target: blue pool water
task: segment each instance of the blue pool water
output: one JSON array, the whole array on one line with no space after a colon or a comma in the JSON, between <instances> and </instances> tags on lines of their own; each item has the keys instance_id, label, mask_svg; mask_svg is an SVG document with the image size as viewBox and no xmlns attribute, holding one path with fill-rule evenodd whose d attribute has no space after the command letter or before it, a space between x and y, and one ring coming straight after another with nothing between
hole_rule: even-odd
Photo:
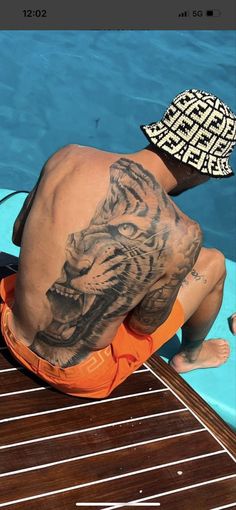
<instances>
[{"instance_id":1,"label":"blue pool water","mask_svg":"<svg viewBox=\"0 0 236 510\"><path fill-rule=\"evenodd\" d=\"M139 128L140 124L160 119L166 107L177 93L191 87L199 88L217 94L236 112L235 76L236 36L235 31L0 31L0 132L1 138L0 187L20 189L33 187L37 176L46 159L61 146L71 142L94 146L110 151L131 152L146 146L146 140ZM231 178L223 181L213 180L177 199L178 204L203 225L206 244L223 249L229 259L236 260L236 247L233 241L236 213L235 180ZM236 167L236 152L232 158L232 165Z\"/></svg>"},{"instance_id":2,"label":"blue pool water","mask_svg":"<svg viewBox=\"0 0 236 510\"><path fill-rule=\"evenodd\" d=\"M140 124L159 120L175 95L188 88L199 88L217 95L236 112L235 76L236 34L232 31L0 31L0 125L1 147L0 170L0 188L16 189L31 189L46 159L61 146L71 143L94 146L108 151L131 152L143 148L147 142L139 128ZM228 259L227 289L222 310L212 334L229 338L233 352L230 361L220 369L207 371L207 377L200 371L184 376L215 408L231 425L236 423L233 400L236 396L236 378L233 366L235 359L235 341L227 328L226 316L236 310L235 279L235 266L236 254L235 231L236 205L235 177L222 180L210 180L207 184L191 190L174 200L189 215L200 223L204 233L205 246L214 246L223 251ZM3 215L0 205L0 249L11 245L5 239L6 235ZM230 160L236 171L236 150ZM206 379L211 381L212 391L206 391ZM231 382L225 377L230 366ZM214 390L216 383L219 389L216 398Z\"/></svg>"}]
</instances>

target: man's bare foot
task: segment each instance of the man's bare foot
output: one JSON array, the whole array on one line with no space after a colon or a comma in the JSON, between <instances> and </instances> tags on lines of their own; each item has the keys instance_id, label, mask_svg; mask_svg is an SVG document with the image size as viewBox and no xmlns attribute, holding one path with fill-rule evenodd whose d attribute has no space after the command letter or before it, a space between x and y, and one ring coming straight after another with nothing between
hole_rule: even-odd
<instances>
[{"instance_id":1,"label":"man's bare foot","mask_svg":"<svg viewBox=\"0 0 236 510\"><path fill-rule=\"evenodd\" d=\"M218 367L226 362L230 354L230 347L228 342L222 339L211 339L203 342L202 346L195 360L193 361L189 361L184 350L178 353L170 360L170 364L178 373L182 373L190 371L195 369L202 368L209 368Z\"/></svg>"},{"instance_id":2,"label":"man's bare foot","mask_svg":"<svg viewBox=\"0 0 236 510\"><path fill-rule=\"evenodd\" d=\"M230 329L232 333L232 334L236 335L236 313L234 313L234 315L233 313L229 319L228 318L229 324Z\"/></svg>"}]
</instances>

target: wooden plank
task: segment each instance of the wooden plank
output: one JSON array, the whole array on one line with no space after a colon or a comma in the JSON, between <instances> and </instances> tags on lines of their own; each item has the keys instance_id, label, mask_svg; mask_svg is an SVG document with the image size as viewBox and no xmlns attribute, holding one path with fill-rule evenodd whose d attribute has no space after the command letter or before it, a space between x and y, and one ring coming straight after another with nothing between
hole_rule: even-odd
<instances>
[{"instance_id":1,"label":"wooden plank","mask_svg":"<svg viewBox=\"0 0 236 510\"><path fill-rule=\"evenodd\" d=\"M99 407L93 405L72 409L66 409L62 412L56 412L28 418L11 422L0 423L0 445L4 445L14 443L21 441L30 440L48 436L86 428L129 419L148 415L174 411L183 408L182 404L173 397L168 394L168 399L163 397L163 394L150 393L144 396L139 396L132 398L127 398L110 402L100 403ZM37 398L38 394L33 397Z\"/></svg>"},{"instance_id":2,"label":"wooden plank","mask_svg":"<svg viewBox=\"0 0 236 510\"><path fill-rule=\"evenodd\" d=\"M17 368L21 366L11 355L7 349L5 350L0 351L0 370L10 369L15 368Z\"/></svg>"},{"instance_id":3,"label":"wooden plank","mask_svg":"<svg viewBox=\"0 0 236 510\"><path fill-rule=\"evenodd\" d=\"M68 409L65 406L65 411L40 415L9 422L0 423L0 445L4 445L26 440L31 440L40 437L45 437L49 435L58 434L94 426L97 427L104 424L148 415L174 411L179 409L183 409L183 405L170 393L160 392L162 393L153 393L132 397L128 397L122 400L102 401L98 404ZM37 403L39 394L30 395L30 403L33 408L32 411L37 411ZM86 402L78 399L78 404ZM19 411L23 412L25 409L22 410L19 403ZM30 404L26 411L31 410ZM23 401L18 396L17 400ZM34 398L34 408L32 403ZM46 403L45 401L45 409L47 409Z\"/></svg>"},{"instance_id":4,"label":"wooden plank","mask_svg":"<svg viewBox=\"0 0 236 510\"><path fill-rule=\"evenodd\" d=\"M15 396L11 396L1 397L0 402L0 420L31 413L41 412L49 410L77 405L87 402L91 402L91 399L70 396L51 388L50 389L32 393L28 393ZM144 381L134 373L116 389L112 393L111 397L124 396L131 393L130 388L135 395L136 393L147 392L164 388L164 386L160 381L153 379L152 374L147 373ZM15 378L14 372L10 374ZM25 374L19 374L23 376Z\"/></svg>"},{"instance_id":5,"label":"wooden plank","mask_svg":"<svg viewBox=\"0 0 236 510\"><path fill-rule=\"evenodd\" d=\"M0 251L0 279L2 278L7 271L6 270L8 265L12 266L14 269L14 271L11 270L11 273L16 271L18 268L18 262L19 260L17 256L13 255L10 254L6 252ZM1 201L2 202L3 202L2 198ZM15 194L15 192L12 193Z\"/></svg>"},{"instance_id":6,"label":"wooden plank","mask_svg":"<svg viewBox=\"0 0 236 510\"><path fill-rule=\"evenodd\" d=\"M0 452L1 488L0 507L17 510L65 510L76 509L76 502L115 501L130 501L159 494L153 501L161 502L161 509L188 509L191 501L191 510L211 510L216 506L233 502L235 497L235 479L229 478L236 473L236 466L233 460L202 424L210 425L199 416L200 422L194 416L195 406L204 406L204 413L214 412L193 390L186 392L187 383L167 365L161 359L154 374L148 371L132 375L105 400L93 400L71 397L51 389L0 397L0 420L7 420L0 423L0 443L3 447ZM24 369L0 373L1 392L33 391L46 384ZM6 349L0 352L0 368L14 368L18 365ZM234 441L236 437L224 429L224 435ZM179 398L191 409L185 409ZM172 388L178 398L167 388ZM28 501L16 503L21 498ZM6 503L14 500L13 506ZM122 510L131 507L123 505ZM10 446L22 442L19 446ZM220 418L221 425L226 426Z\"/></svg>"},{"instance_id":7,"label":"wooden plank","mask_svg":"<svg viewBox=\"0 0 236 510\"><path fill-rule=\"evenodd\" d=\"M187 405L190 409L194 410L194 412L206 426L210 430L214 433L214 434L231 453L236 457L236 436L233 431L200 396L200 395L195 392L172 367L165 362L158 356L154 354L147 362L146 365L151 368L156 375L161 378L161 380L175 392L177 396L181 398L185 405Z\"/></svg>"},{"instance_id":8,"label":"wooden plank","mask_svg":"<svg viewBox=\"0 0 236 510\"><path fill-rule=\"evenodd\" d=\"M236 507L236 485L235 480L230 479L219 481L211 485L205 485L192 489L157 498L161 505L161 510L189 510L189 502L191 497L191 510L198 510L202 509L206 510L210 510L216 507L235 504L234 508L232 505L231 510ZM155 502L156 497L153 501Z\"/></svg>"},{"instance_id":9,"label":"wooden plank","mask_svg":"<svg viewBox=\"0 0 236 510\"><path fill-rule=\"evenodd\" d=\"M6 347L5 341L4 340L0 332L0 347Z\"/></svg>"},{"instance_id":10,"label":"wooden plank","mask_svg":"<svg viewBox=\"0 0 236 510\"><path fill-rule=\"evenodd\" d=\"M28 371L24 371L15 370L17 371L0 373L0 396L10 392L24 391L30 389L37 388L45 386L50 386L46 382L36 376Z\"/></svg>"},{"instance_id":11,"label":"wooden plank","mask_svg":"<svg viewBox=\"0 0 236 510\"><path fill-rule=\"evenodd\" d=\"M177 438L166 439L162 441L150 443L117 451L86 458L41 469L37 468L33 471L12 475L4 477L4 484L2 484L1 493L2 502L9 501L14 493L14 499L31 496L37 493L63 489L63 487L91 483L95 480L100 480L109 477L127 474L134 471L138 468L147 469L156 464L161 464L173 462L181 459L183 460L189 457L211 453L219 450L219 446L206 430L198 433L194 434L194 439L189 435L181 437L181 441ZM209 475L203 462L205 477ZM235 465L232 461L231 470L235 469ZM221 474L223 469L221 464L219 467Z\"/></svg>"},{"instance_id":12,"label":"wooden plank","mask_svg":"<svg viewBox=\"0 0 236 510\"><path fill-rule=\"evenodd\" d=\"M17 370L12 372L6 372L0 373L0 394L9 393L9 387L11 392L18 391L24 391L31 388L42 387L48 385L44 380L36 376L27 370L21 371L22 370ZM127 382L130 389L136 390L138 387L141 392L143 387L147 388L147 386L157 389L166 387L160 381L152 377L152 373L148 372L146 373L140 373L137 380L136 374L132 374L126 382L125 387L127 392ZM79 397L70 397L69 395L70 400L72 398L77 401ZM65 394L60 393L61 397ZM66 397L68 401L68 396L66 396Z\"/></svg>"},{"instance_id":13,"label":"wooden plank","mask_svg":"<svg viewBox=\"0 0 236 510\"><path fill-rule=\"evenodd\" d=\"M128 422L97 429L76 434L23 445L17 447L4 449L1 453L0 460L0 473L5 473L13 470L17 470L48 463L57 462L64 459L73 458L78 456L91 454L112 448L118 448L130 444L159 439L167 436L186 433L196 430L203 429L203 426L188 412L178 414L168 415L152 418L129 421ZM181 441L181 435L178 440Z\"/></svg>"},{"instance_id":14,"label":"wooden plank","mask_svg":"<svg viewBox=\"0 0 236 510\"><path fill-rule=\"evenodd\" d=\"M17 391L23 391L34 388L38 387L49 386L49 384L42 379L36 376L28 370L18 371L0 373L0 395L4 395L6 393ZM129 384L133 379L133 384L135 380L135 386L139 387L139 391L142 391L142 388L152 387L156 389L162 388L165 386L160 381L154 378L150 371L148 371L141 374L137 377L133 374L129 377ZM77 397L73 398L77 401ZM127 383L126 385L125 385L127 390Z\"/></svg>"},{"instance_id":15,"label":"wooden plank","mask_svg":"<svg viewBox=\"0 0 236 510\"><path fill-rule=\"evenodd\" d=\"M21 502L12 506L7 505L5 509L24 510L71 510L76 508L76 502L110 502L115 501L126 502L182 488L194 484L198 484L217 479L223 476L229 476L235 473L235 464L227 454L223 453L189 461L183 461L177 464L166 467L161 467L137 474L126 476L122 469L125 464L122 457L117 465L118 476L115 480L112 476L115 471L112 465L105 463L103 471L104 478L111 478L107 481L101 481L97 476L93 477L94 471L97 473L94 461L88 463L88 467L91 471L92 484L79 488L73 488L74 477L70 478L70 483L66 486L66 480L62 481L63 473L60 473L60 480L63 492L50 496L42 497L44 489L49 493L51 489L51 479L47 480L46 472L42 483L41 475L36 474L34 479L25 478L23 484L25 488L20 489L24 499L31 492L35 496L39 496L39 499L33 499L25 503ZM20 493L16 477L14 487L11 482L12 492L4 496L6 501L14 501ZM133 463L134 470L142 469L145 465L146 455L140 456L138 464ZM79 485L83 476L82 469L77 469L76 484ZM233 493L233 489L236 480L228 479L228 490ZM150 451L154 464L162 460ZM187 491L190 505L186 510L192 510L191 492ZM210 493L214 493L215 483L207 486ZM210 507L200 507L195 510L205 510ZM120 459L118 454L116 461ZM173 505L171 510L176 509ZM105 507L101 505L100 510ZM163 457L165 463L165 453ZM54 472L57 477L58 473Z\"/></svg>"}]
</instances>

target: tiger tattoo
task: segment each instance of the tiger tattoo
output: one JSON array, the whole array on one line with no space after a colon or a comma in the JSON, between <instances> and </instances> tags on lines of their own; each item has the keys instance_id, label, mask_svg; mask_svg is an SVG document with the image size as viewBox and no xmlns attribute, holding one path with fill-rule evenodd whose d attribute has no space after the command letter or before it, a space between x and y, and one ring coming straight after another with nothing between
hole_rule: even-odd
<instances>
[{"instance_id":1,"label":"tiger tattoo","mask_svg":"<svg viewBox=\"0 0 236 510\"><path fill-rule=\"evenodd\" d=\"M126 158L121 158L110 166L110 181L108 190L103 202L99 204L87 228L69 235L66 246L66 259L60 275L47 291L46 295L49 301L53 319L47 327L36 334L30 349L48 360L63 367L68 367L78 363L88 355L96 346L97 341L106 330L111 322L120 318L121 323L129 311L133 309L146 293L148 288L162 276L165 270L165 262L172 252L168 242L170 230L176 227L180 219L170 200L153 175L141 165ZM168 214L174 221L167 222Z\"/></svg>"}]
</instances>

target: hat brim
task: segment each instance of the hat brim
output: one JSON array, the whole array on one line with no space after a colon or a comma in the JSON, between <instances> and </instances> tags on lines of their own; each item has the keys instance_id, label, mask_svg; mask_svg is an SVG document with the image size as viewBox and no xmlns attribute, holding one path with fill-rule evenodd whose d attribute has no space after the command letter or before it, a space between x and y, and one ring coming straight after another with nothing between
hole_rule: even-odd
<instances>
[{"instance_id":1,"label":"hat brim","mask_svg":"<svg viewBox=\"0 0 236 510\"><path fill-rule=\"evenodd\" d=\"M228 162L228 158L218 158L206 152L202 162L197 158L193 159L197 149L192 146L187 144L184 140L180 140L179 136L169 130L169 129L162 121L145 125L141 125L140 128L150 143L154 146L166 152L178 160L191 166L204 175L208 175L213 178L224 178L233 176L234 173ZM186 162L184 156L182 158L178 151L180 142L182 144L181 151L187 156ZM175 141L178 148L172 144ZM200 168L199 160L202 163ZM193 157L191 160L191 150Z\"/></svg>"}]
</instances>

